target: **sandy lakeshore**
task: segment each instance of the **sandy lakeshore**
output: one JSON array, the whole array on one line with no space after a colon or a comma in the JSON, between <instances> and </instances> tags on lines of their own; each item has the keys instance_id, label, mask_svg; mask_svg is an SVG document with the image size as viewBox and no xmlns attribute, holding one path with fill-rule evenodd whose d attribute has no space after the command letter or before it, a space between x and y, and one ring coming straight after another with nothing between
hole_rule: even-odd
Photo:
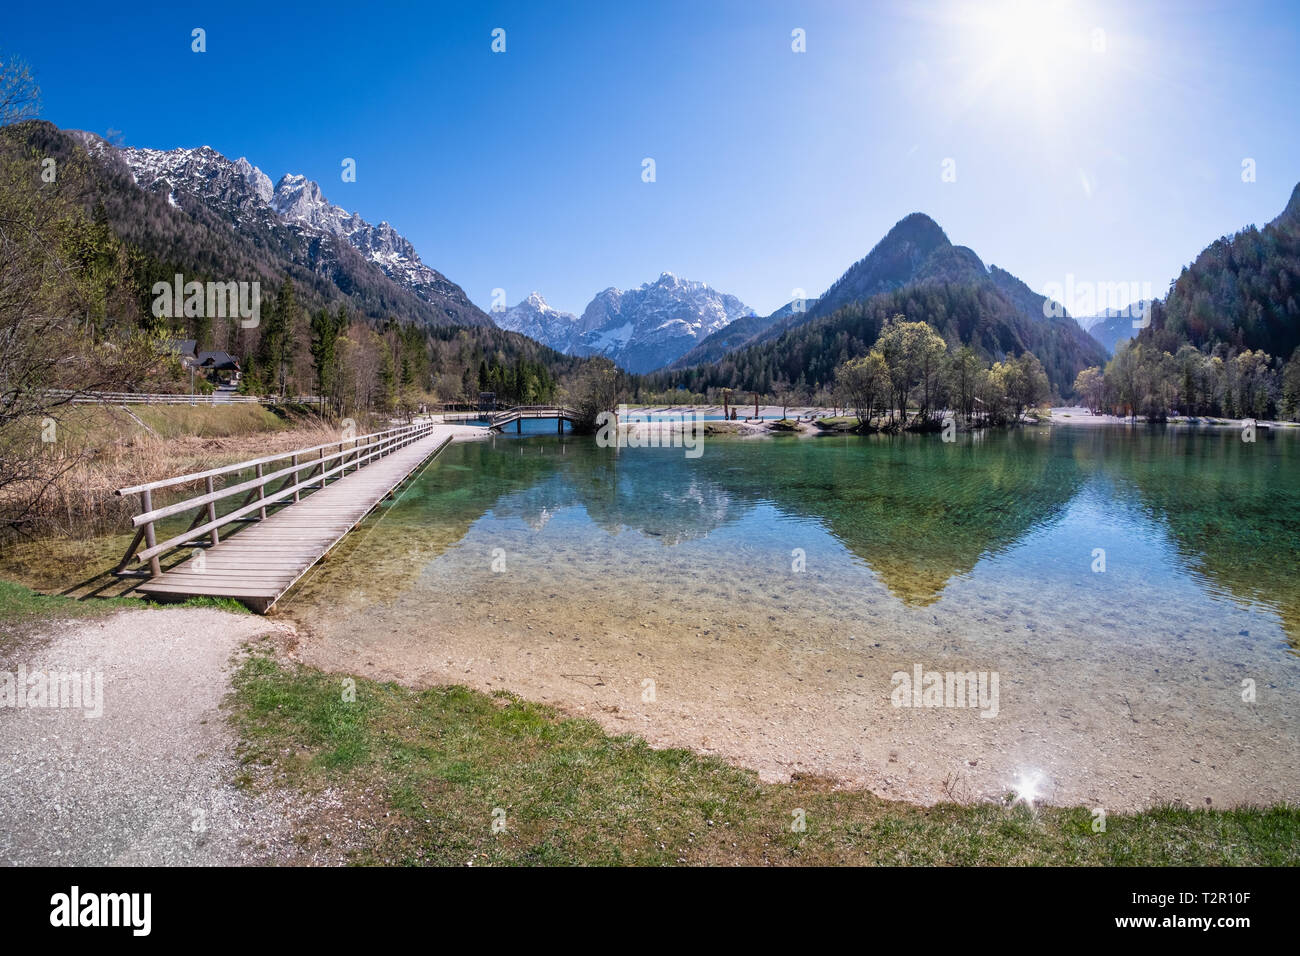
<instances>
[{"instance_id":1,"label":"sandy lakeshore","mask_svg":"<svg viewBox=\"0 0 1300 956\"><path fill-rule=\"evenodd\" d=\"M508 690L594 719L610 732L639 734L656 746L680 746L723 757L776 782L798 775L825 776L887 797L925 803L998 799L1024 774L1041 776L1040 797L1057 804L1086 804L1131 811L1164 802L1219 806L1296 799L1300 778L1294 764L1271 761L1263 744L1278 737L1300 741L1294 716L1244 706L1225 690L1211 691L1195 663L1150 647L1108 648L1088 661L1088 669L1163 675L1147 692L1061 693L1076 666L1063 657L1046 668L1024 643L999 652L1000 713L991 720L976 710L898 708L891 705L892 674L914 667L903 628L869 628L846 620L842 633L810 645L793 619L772 621L769 605L743 586L725 620L690 621L669 609L645 607L643 626L624 613L612 620L600 610L609 595L591 594L544 606L504 598L486 605L447 601L422 630L394 629L382 611L368 624L345 614L338 623L317 622L299 647L303 660L312 666L418 686L458 683L489 691ZM921 662L944 671L985 670L989 659L979 640L951 635L950 654ZM1197 733L1192 719L1207 707L1235 726L1236 735L1213 740ZM1013 629L1010 616L990 608L989 617ZM937 614L930 626L938 636L951 627ZM653 681L654 701L646 700L647 681ZM567 628L551 627L562 612ZM677 640L654 640L671 631Z\"/></svg>"}]
</instances>

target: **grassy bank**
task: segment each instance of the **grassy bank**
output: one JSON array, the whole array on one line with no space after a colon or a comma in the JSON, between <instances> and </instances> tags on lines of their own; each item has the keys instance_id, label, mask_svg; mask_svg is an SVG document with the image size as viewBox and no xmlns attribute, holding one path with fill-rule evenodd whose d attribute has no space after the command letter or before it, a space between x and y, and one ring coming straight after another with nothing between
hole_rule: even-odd
<instances>
[{"instance_id":1,"label":"grassy bank","mask_svg":"<svg viewBox=\"0 0 1300 956\"><path fill-rule=\"evenodd\" d=\"M0 580L0 634L39 626L42 622L86 618L112 613L120 610L145 609L156 606L136 597L115 597L84 599L42 594L16 582ZM240 614L251 613L242 605L232 599L197 597L175 606L194 607L212 607Z\"/></svg>"},{"instance_id":2,"label":"grassy bank","mask_svg":"<svg viewBox=\"0 0 1300 956\"><path fill-rule=\"evenodd\" d=\"M299 837L307 846L345 840L356 862L366 864L830 864L1295 865L1300 862L1300 807L1224 810L1168 808L1108 817L1105 832L1095 832L1090 808L1056 809L998 805L917 807L858 792L838 791L819 779L764 786L752 773L682 750L654 750L635 737L609 737L596 724L502 694L491 696L458 687L416 691L357 679L354 703L344 700L343 676L283 666L266 657L253 657L235 678L233 717L245 742L246 786L282 786L314 794L330 788L340 819L316 821ZM796 811L802 811L806 829L795 831ZM494 819L505 823L503 832L493 832Z\"/></svg>"},{"instance_id":3,"label":"grassy bank","mask_svg":"<svg viewBox=\"0 0 1300 956\"><path fill-rule=\"evenodd\" d=\"M0 635L39 625L42 621L90 617L123 609L143 607L145 602L132 598L115 598L81 601L66 597L40 594L20 584L0 579Z\"/></svg>"}]
</instances>

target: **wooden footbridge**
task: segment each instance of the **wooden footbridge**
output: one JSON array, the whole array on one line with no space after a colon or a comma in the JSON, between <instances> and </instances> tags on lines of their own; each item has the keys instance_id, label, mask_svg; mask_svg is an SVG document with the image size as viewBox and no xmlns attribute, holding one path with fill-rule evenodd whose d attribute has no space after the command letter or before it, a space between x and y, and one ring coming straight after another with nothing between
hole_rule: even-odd
<instances>
[{"instance_id":1,"label":"wooden footbridge","mask_svg":"<svg viewBox=\"0 0 1300 956\"><path fill-rule=\"evenodd\" d=\"M118 496L139 495L141 511L133 520L137 533L115 573L146 578L136 589L161 601L179 601L195 596L232 598L264 614L297 580L429 458L437 454L452 440L451 431L429 421L251 460L234 465L120 489ZM188 528L159 542L158 523L173 523L195 510ZM190 557L164 570L161 561L181 549L193 549ZM183 494L189 489L189 496L155 508L154 496ZM134 559L139 569L128 568Z\"/></svg>"},{"instance_id":2,"label":"wooden footbridge","mask_svg":"<svg viewBox=\"0 0 1300 956\"><path fill-rule=\"evenodd\" d=\"M572 426L576 421L576 412L564 406L516 406L511 408L489 412L484 411L474 412L444 413L442 417L443 422L483 422L491 429L501 431L510 424L515 424L517 432L522 432L522 424L524 420L556 419L558 432L563 432L564 423L568 422Z\"/></svg>"}]
</instances>

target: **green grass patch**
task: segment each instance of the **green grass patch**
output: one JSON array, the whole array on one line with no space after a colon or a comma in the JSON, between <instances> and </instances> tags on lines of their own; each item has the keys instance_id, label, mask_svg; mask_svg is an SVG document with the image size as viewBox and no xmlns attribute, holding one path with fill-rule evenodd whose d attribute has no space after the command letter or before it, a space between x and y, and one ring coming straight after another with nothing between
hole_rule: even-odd
<instances>
[{"instance_id":1,"label":"green grass patch","mask_svg":"<svg viewBox=\"0 0 1300 956\"><path fill-rule=\"evenodd\" d=\"M655 750L633 736L609 736L597 724L504 694L489 695L454 686L418 691L357 678L354 701L345 700L345 675L329 675L254 655L234 678L233 718L242 736L245 764L262 768L258 784L315 793L330 787L338 799L367 817L352 858L360 864L627 864L1180 865L1295 865L1300 862L1300 808L1292 806L1229 810L1167 808L1108 816L1105 832L1094 832L1091 809L952 804L926 808L836 789L824 780L800 780L784 785L762 785L754 773L680 749ZM308 823L301 841L328 843L327 825L316 833Z\"/></svg>"},{"instance_id":2,"label":"green grass patch","mask_svg":"<svg viewBox=\"0 0 1300 956\"><path fill-rule=\"evenodd\" d=\"M159 438L167 440L192 437L213 439L254 435L284 430L294 424L296 417L283 411L279 415L266 407L253 404L235 404L214 406L152 405L99 406L86 404L65 406L52 412L58 423L59 440L74 450L87 448L96 449L113 442L126 441L146 430Z\"/></svg>"},{"instance_id":3,"label":"green grass patch","mask_svg":"<svg viewBox=\"0 0 1300 956\"><path fill-rule=\"evenodd\" d=\"M252 613L240 603L230 598L194 597L180 603L168 605L155 604L136 597L77 598L43 594L15 582L0 580L0 626L7 630L38 624L47 621L91 617L123 610L163 607L192 607L211 608L234 613L247 614Z\"/></svg>"},{"instance_id":4,"label":"green grass patch","mask_svg":"<svg viewBox=\"0 0 1300 956\"><path fill-rule=\"evenodd\" d=\"M23 626L49 620L93 616L127 608L138 608L144 606L142 601L136 598L111 598L82 600L56 595L45 595L16 583L0 580L0 624L6 627Z\"/></svg>"},{"instance_id":5,"label":"green grass patch","mask_svg":"<svg viewBox=\"0 0 1300 956\"><path fill-rule=\"evenodd\" d=\"M155 406L128 406L132 412L162 438L178 438L187 437L214 438L231 437L275 431L289 427L284 416L276 414L265 406L248 403L212 406L164 405ZM116 413L119 420L122 414L120 408Z\"/></svg>"},{"instance_id":6,"label":"green grass patch","mask_svg":"<svg viewBox=\"0 0 1300 956\"><path fill-rule=\"evenodd\" d=\"M209 608L237 614L253 614L248 608L235 599L209 596L195 596L177 604L165 605L147 604L151 607L165 606L193 608Z\"/></svg>"}]
</instances>

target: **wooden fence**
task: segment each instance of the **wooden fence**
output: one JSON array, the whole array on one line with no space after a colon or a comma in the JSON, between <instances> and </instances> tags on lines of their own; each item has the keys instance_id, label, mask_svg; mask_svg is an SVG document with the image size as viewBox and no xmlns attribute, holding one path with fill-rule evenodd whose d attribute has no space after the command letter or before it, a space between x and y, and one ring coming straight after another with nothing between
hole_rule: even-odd
<instances>
[{"instance_id":1,"label":"wooden fence","mask_svg":"<svg viewBox=\"0 0 1300 956\"><path fill-rule=\"evenodd\" d=\"M139 495L141 512L132 519L137 533L115 571L119 576L145 576L161 574L159 556L168 551L186 545L218 545L222 528L232 523L264 520L269 507L289 506L301 500L304 492L325 487L327 479L339 479L392 452L430 434L436 426L431 422L422 422L241 462L228 466L123 488L115 493L120 496ZM155 522L196 509L196 514L186 531L158 543ZM157 508L153 504L154 493L174 491L203 482L203 492ZM232 510L220 516L217 512L217 502L242 494L246 497ZM218 488L216 482L249 470L255 470L254 478ZM137 562L149 561L149 571L126 569L134 557ZM279 487L272 490L271 485L279 480ZM146 546L137 555L141 542Z\"/></svg>"},{"instance_id":2,"label":"wooden fence","mask_svg":"<svg viewBox=\"0 0 1300 956\"><path fill-rule=\"evenodd\" d=\"M198 394L96 392L76 392L68 390L52 390L45 393L51 397L68 401L74 404L136 404L159 405L214 405L237 404L280 404L284 403L319 404L320 398L311 396L286 397L245 395L226 392Z\"/></svg>"}]
</instances>

